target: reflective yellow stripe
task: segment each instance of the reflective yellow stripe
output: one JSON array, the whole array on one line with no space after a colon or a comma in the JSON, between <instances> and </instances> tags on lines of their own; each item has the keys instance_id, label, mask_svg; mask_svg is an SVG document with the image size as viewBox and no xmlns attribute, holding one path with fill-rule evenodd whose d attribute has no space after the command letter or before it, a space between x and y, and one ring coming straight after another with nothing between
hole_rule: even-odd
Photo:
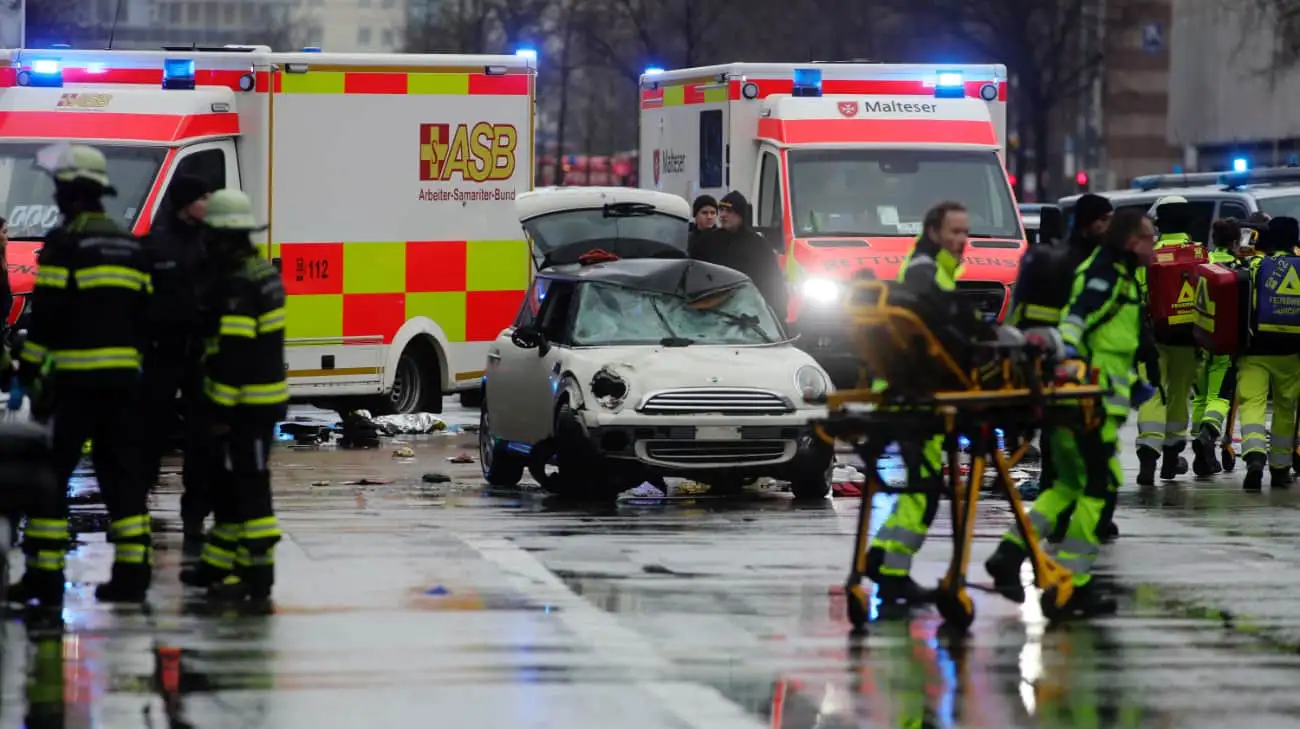
<instances>
[{"instance_id":1,"label":"reflective yellow stripe","mask_svg":"<svg viewBox=\"0 0 1300 729\"><path fill-rule=\"evenodd\" d=\"M49 351L46 347L28 339L24 343L19 356L22 361L35 365L40 365L48 355Z\"/></svg>"},{"instance_id":2,"label":"reflective yellow stripe","mask_svg":"<svg viewBox=\"0 0 1300 729\"><path fill-rule=\"evenodd\" d=\"M258 321L253 317L238 315L223 315L220 319L219 336L250 338L256 338Z\"/></svg>"},{"instance_id":3,"label":"reflective yellow stripe","mask_svg":"<svg viewBox=\"0 0 1300 729\"><path fill-rule=\"evenodd\" d=\"M289 392L287 382L282 381L277 383L253 385L247 385L240 388L239 403L246 405L275 405L289 401Z\"/></svg>"},{"instance_id":4,"label":"reflective yellow stripe","mask_svg":"<svg viewBox=\"0 0 1300 729\"><path fill-rule=\"evenodd\" d=\"M267 312L258 317L257 322L257 332L260 334L284 330L286 314L285 309L282 307Z\"/></svg>"},{"instance_id":5,"label":"reflective yellow stripe","mask_svg":"<svg viewBox=\"0 0 1300 729\"><path fill-rule=\"evenodd\" d=\"M141 356L134 347L108 347L103 348L82 350L60 350L54 353L57 369L69 371L86 371L106 369L140 368Z\"/></svg>"},{"instance_id":6,"label":"reflective yellow stripe","mask_svg":"<svg viewBox=\"0 0 1300 729\"><path fill-rule=\"evenodd\" d=\"M205 356L211 356L217 354L219 351L219 338L214 337L204 340L204 352Z\"/></svg>"},{"instance_id":7,"label":"reflective yellow stripe","mask_svg":"<svg viewBox=\"0 0 1300 729\"><path fill-rule=\"evenodd\" d=\"M1040 321L1058 321L1062 311L1058 308L1030 304L1025 307L1026 317Z\"/></svg>"},{"instance_id":8,"label":"reflective yellow stripe","mask_svg":"<svg viewBox=\"0 0 1300 729\"><path fill-rule=\"evenodd\" d=\"M38 269L36 276L35 283L35 287L46 287L62 289L67 287L69 272L67 268L63 267L48 265L41 265Z\"/></svg>"},{"instance_id":9,"label":"reflective yellow stripe","mask_svg":"<svg viewBox=\"0 0 1300 729\"><path fill-rule=\"evenodd\" d=\"M151 529L151 517L147 515L137 515L113 521L110 525L109 530L110 537L127 538L148 535Z\"/></svg>"},{"instance_id":10,"label":"reflective yellow stripe","mask_svg":"<svg viewBox=\"0 0 1300 729\"><path fill-rule=\"evenodd\" d=\"M28 555L26 562L28 568L33 569L52 572L58 572L64 569L66 561L66 556L63 551L47 550L40 550L34 555Z\"/></svg>"},{"instance_id":11,"label":"reflective yellow stripe","mask_svg":"<svg viewBox=\"0 0 1300 729\"><path fill-rule=\"evenodd\" d=\"M70 539L68 524L66 520L59 519L29 518L24 531L25 538L49 541L66 541Z\"/></svg>"},{"instance_id":12,"label":"reflective yellow stripe","mask_svg":"<svg viewBox=\"0 0 1300 729\"><path fill-rule=\"evenodd\" d=\"M273 538L277 539L282 535L276 517L271 516L248 521L244 523L241 539L245 541Z\"/></svg>"},{"instance_id":13,"label":"reflective yellow stripe","mask_svg":"<svg viewBox=\"0 0 1300 729\"><path fill-rule=\"evenodd\" d=\"M149 561L150 546L146 545L133 543L117 543L115 546L115 562L123 564L143 564Z\"/></svg>"},{"instance_id":14,"label":"reflective yellow stripe","mask_svg":"<svg viewBox=\"0 0 1300 729\"><path fill-rule=\"evenodd\" d=\"M108 287L123 288L134 291L146 290L151 289L150 277L147 273L127 267L110 265L100 265L77 270L75 274L75 280L78 287L84 289Z\"/></svg>"},{"instance_id":15,"label":"reflective yellow stripe","mask_svg":"<svg viewBox=\"0 0 1300 729\"><path fill-rule=\"evenodd\" d=\"M239 389L234 387L217 382L209 378L205 378L204 383L204 390L206 395L216 404L227 407L232 407L237 404L239 396Z\"/></svg>"},{"instance_id":16,"label":"reflective yellow stripe","mask_svg":"<svg viewBox=\"0 0 1300 729\"><path fill-rule=\"evenodd\" d=\"M233 569L235 560L235 551L217 546L209 541L204 547L200 557L201 561L214 567L220 570L228 570Z\"/></svg>"},{"instance_id":17,"label":"reflective yellow stripe","mask_svg":"<svg viewBox=\"0 0 1300 729\"><path fill-rule=\"evenodd\" d=\"M236 553L236 564L246 567L251 566L270 566L274 564L274 549L269 550L265 553L253 554L246 548L241 546Z\"/></svg>"},{"instance_id":18,"label":"reflective yellow stripe","mask_svg":"<svg viewBox=\"0 0 1300 729\"><path fill-rule=\"evenodd\" d=\"M238 540L242 532L242 525L238 524L222 523L216 523L213 527L209 534L209 540L212 540L233 543Z\"/></svg>"}]
</instances>

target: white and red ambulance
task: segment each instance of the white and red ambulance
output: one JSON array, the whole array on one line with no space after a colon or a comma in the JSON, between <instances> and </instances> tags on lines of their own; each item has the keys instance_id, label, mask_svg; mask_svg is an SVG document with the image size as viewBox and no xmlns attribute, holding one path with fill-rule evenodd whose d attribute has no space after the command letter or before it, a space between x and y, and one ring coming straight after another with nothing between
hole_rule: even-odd
<instances>
[{"instance_id":1,"label":"white and red ambulance","mask_svg":"<svg viewBox=\"0 0 1300 729\"><path fill-rule=\"evenodd\" d=\"M58 221L50 180L33 166L37 150L53 142L87 143L104 150L118 195L108 200L108 212L139 235L167 208L168 185L181 174L247 192L269 229L258 245L282 270L287 296L286 367L293 397L336 407L362 406L388 411L438 410L445 392L478 388L489 343L514 320L534 268L514 210L515 196L532 188L535 56L361 54L273 53L267 47L237 47L151 51L0 50L0 216L7 218L11 235L10 266L16 294L28 293L40 236Z\"/></svg>"},{"instance_id":2,"label":"white and red ambulance","mask_svg":"<svg viewBox=\"0 0 1300 729\"><path fill-rule=\"evenodd\" d=\"M1002 65L939 66L862 63L736 64L668 71L650 68L640 79L640 186L692 197L740 190L752 204L754 225L778 249L792 292L790 326L841 385L856 378L856 359L848 352L839 305L848 279L868 268L879 278L894 278L921 227L925 211L941 199L963 202L971 212L972 236L958 284L988 316L1003 316L1026 244L1016 203L1005 169L1007 73Z\"/></svg>"}]
</instances>

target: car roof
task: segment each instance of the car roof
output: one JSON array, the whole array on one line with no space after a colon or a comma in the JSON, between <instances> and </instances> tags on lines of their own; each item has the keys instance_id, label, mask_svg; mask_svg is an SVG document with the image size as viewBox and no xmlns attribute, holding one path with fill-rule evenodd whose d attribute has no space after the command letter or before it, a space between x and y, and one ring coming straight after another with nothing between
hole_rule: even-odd
<instances>
[{"instance_id":1,"label":"car roof","mask_svg":"<svg viewBox=\"0 0 1300 729\"><path fill-rule=\"evenodd\" d=\"M1100 191L1093 193L1106 198L1114 204L1132 204L1153 203L1165 196L1177 195L1193 201L1232 199L1248 199L1255 196L1254 191L1247 189L1224 190L1222 186L1203 186L1197 187L1145 190L1127 189L1108 191ZM1074 205L1082 195L1062 197L1058 203L1062 206Z\"/></svg>"},{"instance_id":2,"label":"car roof","mask_svg":"<svg viewBox=\"0 0 1300 729\"><path fill-rule=\"evenodd\" d=\"M515 201L517 215L522 222L542 215L573 210L598 209L607 204L618 203L640 203L653 206L658 212L689 220L691 216L691 205L681 197L660 191L623 187L546 187L520 194Z\"/></svg>"},{"instance_id":3,"label":"car roof","mask_svg":"<svg viewBox=\"0 0 1300 729\"><path fill-rule=\"evenodd\" d=\"M736 287L750 281L746 275L728 267L686 258L635 258L588 264L565 264L544 269L536 275L548 279L603 283L652 292L696 298L712 292Z\"/></svg>"}]
</instances>

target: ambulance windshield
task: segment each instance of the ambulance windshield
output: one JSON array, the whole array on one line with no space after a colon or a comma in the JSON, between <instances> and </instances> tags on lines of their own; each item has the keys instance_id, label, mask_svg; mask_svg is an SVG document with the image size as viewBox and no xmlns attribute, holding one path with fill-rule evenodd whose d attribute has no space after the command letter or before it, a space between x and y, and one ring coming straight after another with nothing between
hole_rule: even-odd
<instances>
[{"instance_id":1,"label":"ambulance windshield","mask_svg":"<svg viewBox=\"0 0 1300 729\"><path fill-rule=\"evenodd\" d=\"M876 237L914 236L920 233L925 212L938 201L951 200L965 204L970 212L972 237L1022 240L1020 221L999 156L993 151L857 149L791 150L788 157L793 229L798 238L849 236ZM825 245L840 245L834 240Z\"/></svg>"},{"instance_id":2,"label":"ambulance windshield","mask_svg":"<svg viewBox=\"0 0 1300 729\"><path fill-rule=\"evenodd\" d=\"M60 221L54 198L53 180L44 172L33 165L38 151L49 143L0 143L0 216L7 219L11 239L40 238ZM104 145L99 147L107 159L110 178L118 194L104 199L107 213L130 229L133 225L157 176L166 153L166 149Z\"/></svg>"}]
</instances>

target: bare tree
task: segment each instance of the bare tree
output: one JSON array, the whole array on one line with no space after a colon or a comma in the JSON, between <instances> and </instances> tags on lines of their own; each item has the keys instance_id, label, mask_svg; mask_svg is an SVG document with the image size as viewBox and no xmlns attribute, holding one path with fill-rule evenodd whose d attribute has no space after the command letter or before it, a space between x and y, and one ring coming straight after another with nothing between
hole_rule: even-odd
<instances>
[{"instance_id":1,"label":"bare tree","mask_svg":"<svg viewBox=\"0 0 1300 729\"><path fill-rule=\"evenodd\" d=\"M75 0L35 0L26 2L26 35L25 44L29 47L48 47L55 44L82 41L93 35L99 35L103 24L88 19L86 3ZM4 0L10 9L16 14L23 5L23 0Z\"/></svg>"},{"instance_id":2,"label":"bare tree","mask_svg":"<svg viewBox=\"0 0 1300 729\"><path fill-rule=\"evenodd\" d=\"M1270 62L1267 67L1259 70L1275 78L1279 72L1290 70L1300 64L1300 0L1220 0L1224 11L1239 14L1248 33L1242 34L1241 44L1258 43L1262 38L1270 40L1272 44Z\"/></svg>"},{"instance_id":3,"label":"bare tree","mask_svg":"<svg viewBox=\"0 0 1300 729\"><path fill-rule=\"evenodd\" d=\"M688 67L716 61L715 53L724 37L732 31L722 23L727 17L742 18L748 5L742 0L613 0L590 8L584 23L584 35L597 59L634 83L649 63L671 67Z\"/></svg>"},{"instance_id":4,"label":"bare tree","mask_svg":"<svg viewBox=\"0 0 1300 729\"><path fill-rule=\"evenodd\" d=\"M497 9L495 0L414 0L408 11L409 21L405 29L404 49L409 52L435 52L485 53L492 49Z\"/></svg>"}]
</instances>

